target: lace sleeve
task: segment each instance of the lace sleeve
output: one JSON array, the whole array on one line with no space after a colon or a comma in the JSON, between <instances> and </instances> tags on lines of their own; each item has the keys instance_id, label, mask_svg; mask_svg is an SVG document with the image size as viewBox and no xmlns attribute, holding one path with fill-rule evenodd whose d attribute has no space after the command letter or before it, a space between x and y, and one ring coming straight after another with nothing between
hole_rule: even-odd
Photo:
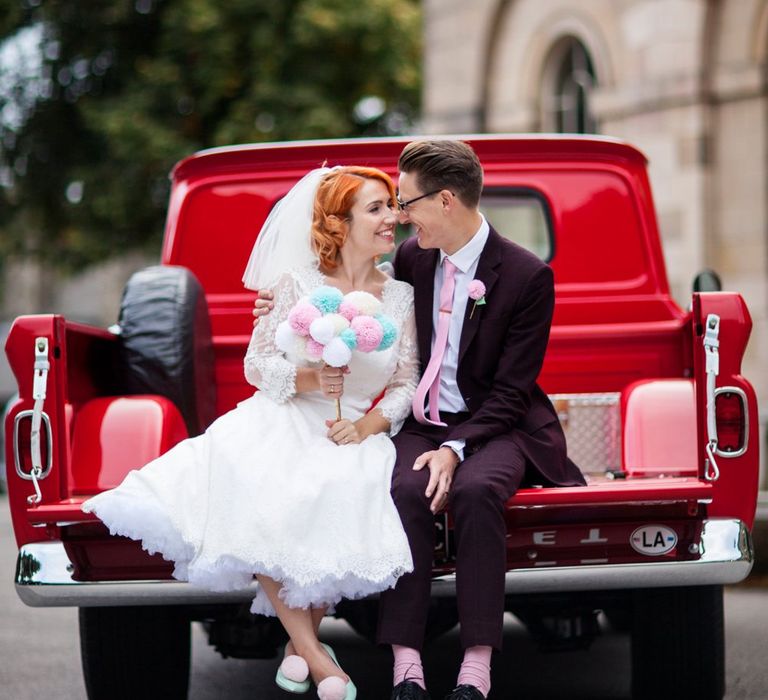
<instances>
[{"instance_id":1,"label":"lace sleeve","mask_svg":"<svg viewBox=\"0 0 768 700\"><path fill-rule=\"evenodd\" d=\"M410 301L401 329L400 336L396 350L398 360L396 368L386 387L384 395L375 407L390 423L389 434L393 436L400 430L405 420L411 412L412 399L418 385L420 369L417 344L415 319L411 291Z\"/></svg>"},{"instance_id":2,"label":"lace sleeve","mask_svg":"<svg viewBox=\"0 0 768 700\"><path fill-rule=\"evenodd\" d=\"M244 361L245 378L249 383L258 388L280 404L296 394L296 366L287 360L283 352L278 349L275 343L275 333L278 325L286 319L290 310L300 297L301 293L297 281L291 273L282 276L273 289L275 306L271 313L262 318L258 326L254 329Z\"/></svg>"}]
</instances>

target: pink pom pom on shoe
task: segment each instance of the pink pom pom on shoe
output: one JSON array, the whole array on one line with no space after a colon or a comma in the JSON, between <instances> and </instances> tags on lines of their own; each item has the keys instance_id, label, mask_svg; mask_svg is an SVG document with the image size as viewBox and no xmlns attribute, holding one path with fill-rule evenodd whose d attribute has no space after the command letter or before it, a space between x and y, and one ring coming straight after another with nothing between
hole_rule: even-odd
<instances>
[{"instance_id":1,"label":"pink pom pom on shoe","mask_svg":"<svg viewBox=\"0 0 768 700\"><path fill-rule=\"evenodd\" d=\"M303 682L308 678L309 670L307 663L303 657L296 655L290 655L285 657L280 666L280 669L285 677L290 680L299 683Z\"/></svg>"},{"instance_id":2,"label":"pink pom pom on shoe","mask_svg":"<svg viewBox=\"0 0 768 700\"><path fill-rule=\"evenodd\" d=\"M347 683L341 678L337 676L329 676L321 681L317 687L317 692L319 700L344 700L347 693Z\"/></svg>"}]
</instances>

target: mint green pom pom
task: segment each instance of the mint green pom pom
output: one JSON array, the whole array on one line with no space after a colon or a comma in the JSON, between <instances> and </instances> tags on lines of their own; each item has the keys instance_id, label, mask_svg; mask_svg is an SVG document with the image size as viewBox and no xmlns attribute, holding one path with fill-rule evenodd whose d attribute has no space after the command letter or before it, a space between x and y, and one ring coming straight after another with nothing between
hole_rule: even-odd
<instances>
[{"instance_id":1,"label":"mint green pom pom","mask_svg":"<svg viewBox=\"0 0 768 700\"><path fill-rule=\"evenodd\" d=\"M355 350L357 346L357 339L355 331L351 328L346 328L339 333L339 337L351 350Z\"/></svg>"},{"instance_id":2,"label":"mint green pom pom","mask_svg":"<svg viewBox=\"0 0 768 700\"><path fill-rule=\"evenodd\" d=\"M381 314L376 316L376 318L382 326L383 332L383 336L378 348L378 350L385 350L392 346L397 338L397 330L392 319L388 316Z\"/></svg>"},{"instance_id":3,"label":"mint green pom pom","mask_svg":"<svg viewBox=\"0 0 768 700\"><path fill-rule=\"evenodd\" d=\"M329 285L325 285L319 287L312 292L310 296L310 303L323 313L336 313L343 299L343 293L338 289Z\"/></svg>"}]
</instances>

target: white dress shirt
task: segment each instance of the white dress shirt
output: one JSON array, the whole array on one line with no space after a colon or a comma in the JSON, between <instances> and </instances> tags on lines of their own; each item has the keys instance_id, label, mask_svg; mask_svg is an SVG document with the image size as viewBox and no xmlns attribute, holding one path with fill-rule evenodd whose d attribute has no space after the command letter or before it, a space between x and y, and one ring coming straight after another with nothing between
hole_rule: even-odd
<instances>
[{"instance_id":1,"label":"white dress shirt","mask_svg":"<svg viewBox=\"0 0 768 700\"><path fill-rule=\"evenodd\" d=\"M452 413L464 412L468 410L459 390L456 379L459 356L459 346L468 297L468 285L474 279L480 256L489 236L489 225L481 213L482 222L478 230L463 247L450 256L440 250L440 264L436 267L434 280L433 317L432 350L434 348L439 312L439 293L443 280L443 261L447 256L456 267L453 303L447 342L440 375L439 410ZM462 462L465 440L446 441L440 446L447 446L454 450Z\"/></svg>"}]
</instances>

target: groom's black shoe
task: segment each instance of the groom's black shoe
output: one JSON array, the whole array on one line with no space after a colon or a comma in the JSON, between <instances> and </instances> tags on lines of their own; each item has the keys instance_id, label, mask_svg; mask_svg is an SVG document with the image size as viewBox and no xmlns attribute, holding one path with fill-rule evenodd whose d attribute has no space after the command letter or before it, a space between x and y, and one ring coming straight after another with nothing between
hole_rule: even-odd
<instances>
[{"instance_id":1,"label":"groom's black shoe","mask_svg":"<svg viewBox=\"0 0 768 700\"><path fill-rule=\"evenodd\" d=\"M393 688L390 700L430 700L429 693L416 683L408 680L404 680Z\"/></svg>"},{"instance_id":2,"label":"groom's black shoe","mask_svg":"<svg viewBox=\"0 0 768 700\"><path fill-rule=\"evenodd\" d=\"M445 700L485 700L485 697L475 686L467 684L463 684L458 686L450 693L445 698Z\"/></svg>"}]
</instances>

